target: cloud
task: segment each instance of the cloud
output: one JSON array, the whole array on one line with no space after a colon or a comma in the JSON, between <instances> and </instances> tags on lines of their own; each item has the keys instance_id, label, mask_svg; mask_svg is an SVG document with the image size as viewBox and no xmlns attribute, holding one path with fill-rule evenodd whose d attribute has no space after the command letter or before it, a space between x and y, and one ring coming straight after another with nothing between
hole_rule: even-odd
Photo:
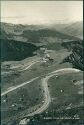
<instances>
[{"instance_id":1,"label":"cloud","mask_svg":"<svg viewBox=\"0 0 84 125\"><path fill-rule=\"evenodd\" d=\"M83 20L83 2L77 1L19 1L15 2L17 1L11 1L13 2L9 1L5 2L3 1L1 4L1 21L10 23L14 23L31 24L45 24L54 23L62 21L64 23L71 21L76 21Z\"/></svg>"}]
</instances>

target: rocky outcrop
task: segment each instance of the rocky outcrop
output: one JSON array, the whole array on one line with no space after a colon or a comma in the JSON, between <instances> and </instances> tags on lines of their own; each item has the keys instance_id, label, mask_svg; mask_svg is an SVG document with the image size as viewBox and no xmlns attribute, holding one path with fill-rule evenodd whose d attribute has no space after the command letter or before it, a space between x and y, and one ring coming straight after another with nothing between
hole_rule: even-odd
<instances>
[{"instance_id":1,"label":"rocky outcrop","mask_svg":"<svg viewBox=\"0 0 84 125\"><path fill-rule=\"evenodd\" d=\"M63 46L69 50L70 52L71 50L71 54L62 61L64 62L68 62L72 63L73 67L77 68L81 70L84 70L84 66L83 53L83 41L69 41L71 42L66 42L68 43L64 42L62 43L62 47Z\"/></svg>"}]
</instances>

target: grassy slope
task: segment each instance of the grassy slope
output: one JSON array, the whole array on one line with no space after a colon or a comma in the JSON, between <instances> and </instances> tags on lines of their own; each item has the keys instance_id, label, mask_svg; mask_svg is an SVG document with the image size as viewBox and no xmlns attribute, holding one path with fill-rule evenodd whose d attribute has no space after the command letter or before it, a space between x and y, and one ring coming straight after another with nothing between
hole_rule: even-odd
<instances>
[{"instance_id":1,"label":"grassy slope","mask_svg":"<svg viewBox=\"0 0 84 125\"><path fill-rule=\"evenodd\" d=\"M53 71L58 69L61 68L68 67L72 67L69 63L65 63L61 64L62 60L67 57L70 53L71 52L66 51L66 49L63 50L55 51L50 52L51 57L55 60L54 61L53 63L48 62L46 63L41 63L41 62L34 64L31 68L27 70L22 72L18 72L18 69L15 74L11 75L8 75L4 77L3 75L2 79L2 83L1 88L2 86L2 91L4 91L8 88L12 86L18 85L26 81L28 81L33 78L39 76L41 76Z\"/></svg>"},{"instance_id":2,"label":"grassy slope","mask_svg":"<svg viewBox=\"0 0 84 125\"><path fill-rule=\"evenodd\" d=\"M49 89L52 100L52 101L47 111L48 111L48 115L52 117L52 116L57 117L72 117L72 119L74 115L77 114L80 116L78 117L82 117L82 115L81 111L82 107L81 105L83 101L83 97L82 93L80 94L79 95L79 91L83 92L82 91L83 84L80 83L79 85L75 85L75 82L82 80L83 80L83 76L82 72L78 73L67 74L59 76L58 77L57 79L54 75L53 77L49 79L48 84ZM73 80L77 80L74 82L73 84ZM63 90L63 92L60 91Z\"/></svg>"},{"instance_id":3,"label":"grassy slope","mask_svg":"<svg viewBox=\"0 0 84 125\"><path fill-rule=\"evenodd\" d=\"M2 100L1 106L2 110L2 121L7 122L11 120L13 120L19 118L24 117L24 115L29 115L27 114L34 111L34 109L36 110L37 106L41 104L43 99L43 93L40 79L39 79L37 80L36 80L28 84L23 87L16 90L7 94L7 100L5 95L4 97L3 95ZM8 101L6 103L2 101L5 99ZM14 104L16 104L16 106L14 107L11 106ZM33 108L31 107L35 107Z\"/></svg>"}]
</instances>

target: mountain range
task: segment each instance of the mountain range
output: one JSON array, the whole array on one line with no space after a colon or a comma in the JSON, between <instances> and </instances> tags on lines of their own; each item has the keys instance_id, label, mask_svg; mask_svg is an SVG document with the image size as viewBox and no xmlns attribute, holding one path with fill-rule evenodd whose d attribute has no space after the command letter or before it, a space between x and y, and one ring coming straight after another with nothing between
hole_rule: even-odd
<instances>
[{"instance_id":1,"label":"mountain range","mask_svg":"<svg viewBox=\"0 0 84 125\"><path fill-rule=\"evenodd\" d=\"M82 21L78 21L73 23L67 24L61 24L51 25L51 27L65 34L67 34L71 36L77 37L81 39L83 39L83 22Z\"/></svg>"},{"instance_id":2,"label":"mountain range","mask_svg":"<svg viewBox=\"0 0 84 125\"><path fill-rule=\"evenodd\" d=\"M83 31L83 23L81 22L74 22L76 23L64 24L55 24L47 26L41 25L27 25L17 24L19 25L5 23L1 23L1 35L0 35L2 52L1 61L8 61L12 60L14 61L18 60L22 60L30 56L31 56L35 55L33 53L39 49L41 48L39 47L44 47L48 49L57 51L64 48L67 48L68 45L70 45L70 48L69 48L73 56L74 50L73 44L74 46L75 44L75 49L81 50L79 51L81 52L83 49L82 45ZM78 67L81 67L81 62L78 63L80 64L72 63ZM76 58L82 58L82 56L78 56L82 54L80 53L78 54L76 51L77 55ZM71 61L69 60L68 60L69 62ZM83 69L82 67L81 69Z\"/></svg>"}]
</instances>

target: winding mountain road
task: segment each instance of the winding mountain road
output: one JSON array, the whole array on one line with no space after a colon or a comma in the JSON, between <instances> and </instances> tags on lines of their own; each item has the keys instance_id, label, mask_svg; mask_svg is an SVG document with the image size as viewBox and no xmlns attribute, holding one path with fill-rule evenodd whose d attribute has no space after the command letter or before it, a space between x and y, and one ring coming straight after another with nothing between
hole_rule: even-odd
<instances>
[{"instance_id":1,"label":"winding mountain road","mask_svg":"<svg viewBox=\"0 0 84 125\"><path fill-rule=\"evenodd\" d=\"M32 66L38 62L40 62L38 59L37 61L33 61L30 65L26 65L23 67L24 69L18 71L23 71L27 70Z\"/></svg>"},{"instance_id":2,"label":"winding mountain road","mask_svg":"<svg viewBox=\"0 0 84 125\"><path fill-rule=\"evenodd\" d=\"M41 79L44 92L44 102L42 106L37 109L37 110L33 112L28 114L27 116L33 116L33 115L41 113L47 109L51 100L50 95L48 88L47 81L48 83L49 78L50 78L55 75L60 75L64 74L69 73L79 72L80 70L72 68L63 68L65 69L60 69L47 74L47 76L44 76L46 77ZM3 96L10 92L11 92L21 87L22 87L27 84L39 78L40 77L35 77L37 78L34 78L29 81L23 83L17 86L13 87L12 87L6 91L1 94L1 96ZM31 63L32 64L28 66L23 70L28 70L31 66L40 61L36 61L35 62Z\"/></svg>"},{"instance_id":3,"label":"winding mountain road","mask_svg":"<svg viewBox=\"0 0 84 125\"><path fill-rule=\"evenodd\" d=\"M17 89L22 87L27 84L30 83L39 78L40 77L36 77L34 78L29 81L28 81L16 86L8 88L7 91L6 91L2 93L1 92L1 96L3 96L9 93L10 92L11 92Z\"/></svg>"},{"instance_id":4,"label":"winding mountain road","mask_svg":"<svg viewBox=\"0 0 84 125\"><path fill-rule=\"evenodd\" d=\"M42 80L42 84L44 91L44 104L39 108L35 111L27 115L28 116L34 116L35 114L39 114L46 110L48 108L50 101L51 103L50 93L49 92L47 83L50 78L55 75L61 75L67 73L73 73L81 71L80 70L72 68L63 68L65 69L60 69L52 72L48 74L45 78L41 79Z\"/></svg>"}]
</instances>

